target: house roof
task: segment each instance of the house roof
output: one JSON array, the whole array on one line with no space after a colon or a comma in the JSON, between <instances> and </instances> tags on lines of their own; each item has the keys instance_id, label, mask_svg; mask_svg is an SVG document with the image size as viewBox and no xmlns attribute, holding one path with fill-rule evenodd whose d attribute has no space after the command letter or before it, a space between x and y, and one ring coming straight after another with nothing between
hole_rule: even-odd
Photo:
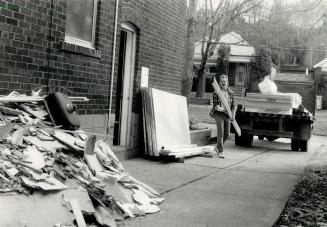
<instances>
[{"instance_id":1,"label":"house roof","mask_svg":"<svg viewBox=\"0 0 327 227\"><path fill-rule=\"evenodd\" d=\"M233 44L237 45L235 44L245 45L249 45L247 41L246 41L238 34L232 31L232 32L229 33L224 35L220 38L219 43Z\"/></svg>"},{"instance_id":2,"label":"house roof","mask_svg":"<svg viewBox=\"0 0 327 227\"><path fill-rule=\"evenodd\" d=\"M323 68L327 67L327 58L323 60L314 65L313 68L319 68L317 67Z\"/></svg>"},{"instance_id":3,"label":"house roof","mask_svg":"<svg viewBox=\"0 0 327 227\"><path fill-rule=\"evenodd\" d=\"M255 48L251 46L249 46L247 42L238 34L234 32L232 32L225 35L220 38L219 43L228 44L230 47L230 56L229 61L232 62L242 62L240 63L250 62L253 58L255 54ZM201 58L201 53L202 41L200 42L196 42L195 47L194 58L195 60ZM215 47L214 51L214 55L209 58L211 59L216 59L219 46L219 44Z\"/></svg>"}]
</instances>

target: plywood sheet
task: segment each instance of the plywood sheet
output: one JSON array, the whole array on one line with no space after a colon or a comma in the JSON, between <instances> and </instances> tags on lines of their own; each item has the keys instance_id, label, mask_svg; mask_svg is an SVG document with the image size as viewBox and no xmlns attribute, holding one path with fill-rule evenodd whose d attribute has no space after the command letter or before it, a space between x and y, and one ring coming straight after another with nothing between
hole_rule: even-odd
<instances>
[{"instance_id":1,"label":"plywood sheet","mask_svg":"<svg viewBox=\"0 0 327 227\"><path fill-rule=\"evenodd\" d=\"M153 109L155 125L156 140L157 144L157 148L154 152L154 156L158 156L160 150L162 146L166 146L185 145L191 144L189 128L189 121L187 107L187 102L185 97L173 94L159 90L155 89L151 89L152 91Z\"/></svg>"}]
</instances>

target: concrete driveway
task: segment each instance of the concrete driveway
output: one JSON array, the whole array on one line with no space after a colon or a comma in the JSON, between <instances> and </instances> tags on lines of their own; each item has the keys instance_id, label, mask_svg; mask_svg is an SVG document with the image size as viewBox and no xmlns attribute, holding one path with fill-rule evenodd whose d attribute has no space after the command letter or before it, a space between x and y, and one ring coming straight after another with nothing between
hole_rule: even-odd
<instances>
[{"instance_id":1,"label":"concrete driveway","mask_svg":"<svg viewBox=\"0 0 327 227\"><path fill-rule=\"evenodd\" d=\"M165 163L151 161L139 158L125 161L123 164L128 171L138 179L150 185L162 193L166 200L161 206L162 212L126 221L125 226L158 226L191 226L254 227L272 226L281 213L287 199L304 170L306 165L316 152L325 152L325 149L316 149L327 143L326 138L313 135L308 152L291 152L290 147L290 140L282 139L272 142L255 140L252 148L235 147L234 141L226 141L226 159L219 159L216 155L212 158L196 157L186 159L184 163Z\"/></svg>"}]
</instances>

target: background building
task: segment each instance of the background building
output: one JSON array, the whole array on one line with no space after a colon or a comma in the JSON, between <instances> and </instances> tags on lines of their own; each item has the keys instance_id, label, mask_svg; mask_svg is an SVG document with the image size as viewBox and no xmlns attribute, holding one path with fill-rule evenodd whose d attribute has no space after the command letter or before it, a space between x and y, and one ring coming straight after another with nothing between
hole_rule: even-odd
<instances>
[{"instance_id":1,"label":"background building","mask_svg":"<svg viewBox=\"0 0 327 227\"><path fill-rule=\"evenodd\" d=\"M249 77L249 71L251 60L253 60L255 55L255 48L251 46L238 34L234 32L231 32L222 36L217 44L213 54L208 59L207 63L208 71L206 74L207 80L207 88L206 92L213 92L208 88L211 88L211 84L210 82L212 78L216 73L216 67L217 62L218 52L219 45L223 44L229 46L230 50L228 61L228 69L229 83L236 95L241 96L245 89L248 85ZM202 42L198 42L195 44L194 63L200 65L202 57L201 54L201 50ZM194 90L197 84L195 77L194 86Z\"/></svg>"}]
</instances>

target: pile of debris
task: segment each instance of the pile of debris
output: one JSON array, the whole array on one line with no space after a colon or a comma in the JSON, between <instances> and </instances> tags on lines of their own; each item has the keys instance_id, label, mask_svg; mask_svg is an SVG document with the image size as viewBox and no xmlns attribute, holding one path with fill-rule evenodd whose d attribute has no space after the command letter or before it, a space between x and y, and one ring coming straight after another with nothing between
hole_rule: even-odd
<instances>
[{"instance_id":1,"label":"pile of debris","mask_svg":"<svg viewBox=\"0 0 327 227\"><path fill-rule=\"evenodd\" d=\"M0 97L0 200L1 207L0 212L1 219L0 226L74 226L74 218L78 226L87 226L86 223L96 226L116 226L116 222L128 217L132 218L137 216L160 211L159 205L164 199L151 187L137 180L128 173L109 146L102 140L96 141L96 137L80 130L64 130L53 122L55 114L47 109L46 97L21 95L14 92L7 96ZM31 217L29 213L42 207L42 202L49 201L43 208L48 212L45 218L39 214ZM20 214L14 214L19 210ZM31 204L27 204L30 199ZM61 207L64 211L59 210ZM23 205L21 201L25 201Z\"/></svg>"}]
</instances>

